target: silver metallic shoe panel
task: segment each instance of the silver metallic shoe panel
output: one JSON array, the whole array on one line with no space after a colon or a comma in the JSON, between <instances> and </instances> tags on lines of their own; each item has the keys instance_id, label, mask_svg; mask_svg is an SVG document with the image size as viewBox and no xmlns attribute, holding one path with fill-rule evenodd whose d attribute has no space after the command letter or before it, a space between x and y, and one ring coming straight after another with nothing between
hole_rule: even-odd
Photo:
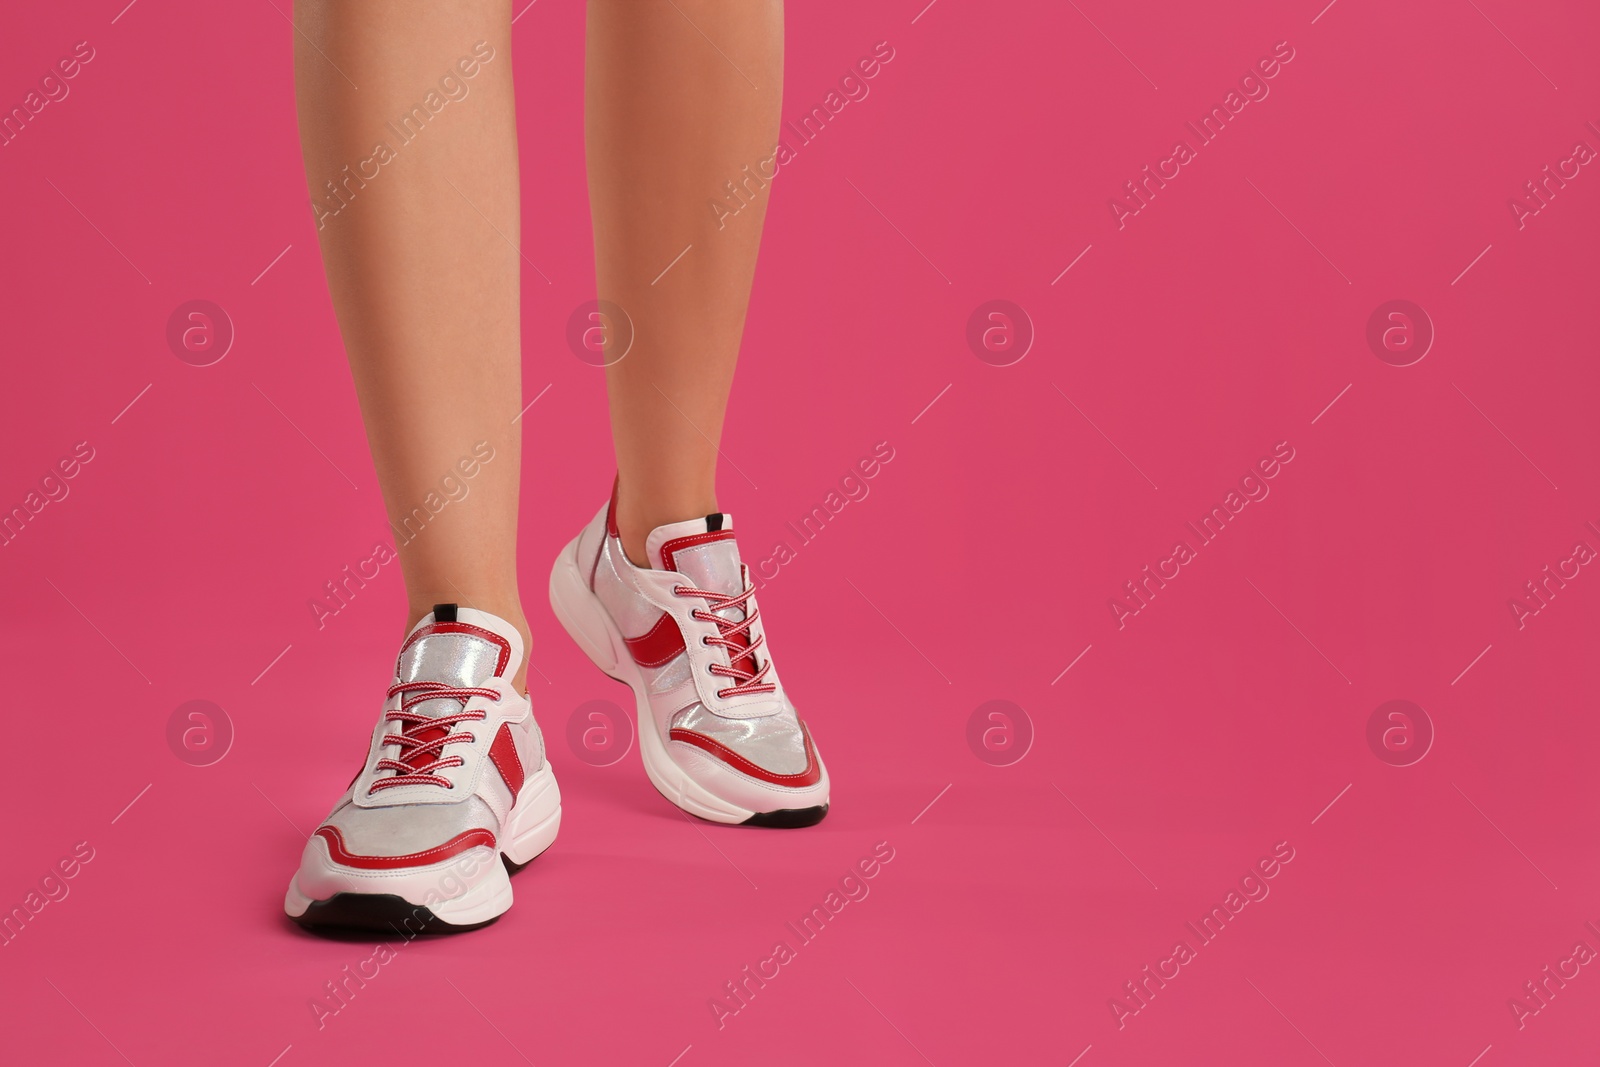
<instances>
[{"instance_id":1,"label":"silver metallic shoe panel","mask_svg":"<svg viewBox=\"0 0 1600 1067\"><path fill-rule=\"evenodd\" d=\"M734 595L743 590L743 577L740 559L735 540L725 540L679 549L674 553L674 561L679 572L683 574L688 582L698 588ZM743 610L732 609L725 613L725 617L736 620L742 619Z\"/></svg>"},{"instance_id":2,"label":"silver metallic shoe panel","mask_svg":"<svg viewBox=\"0 0 1600 1067\"><path fill-rule=\"evenodd\" d=\"M398 856L415 854L435 847L468 830L483 829L496 834L499 824L495 815L482 800L472 795L461 803L401 805L377 808L358 808L351 804L340 805L322 824L337 827L348 852L368 856Z\"/></svg>"},{"instance_id":3,"label":"silver metallic shoe panel","mask_svg":"<svg viewBox=\"0 0 1600 1067\"><path fill-rule=\"evenodd\" d=\"M807 758L802 730L792 708L783 713L753 718L734 719L715 715L697 702L683 709L672 718L671 726L696 732L719 742L751 762L774 774L799 774L807 768Z\"/></svg>"},{"instance_id":4,"label":"silver metallic shoe panel","mask_svg":"<svg viewBox=\"0 0 1600 1067\"><path fill-rule=\"evenodd\" d=\"M437 633L420 638L403 653L397 665L397 676L400 683L420 680L437 681L460 686L477 686L494 676L498 663L499 647L490 641L467 634L451 633ZM461 710L460 702L451 698L421 701L409 710L431 716L456 713Z\"/></svg>"},{"instance_id":5,"label":"silver metallic shoe panel","mask_svg":"<svg viewBox=\"0 0 1600 1067\"><path fill-rule=\"evenodd\" d=\"M625 638L646 634L657 623L662 610L636 590L628 579L627 570L615 557L621 551L615 538L607 537L598 558L594 591Z\"/></svg>"},{"instance_id":6,"label":"silver metallic shoe panel","mask_svg":"<svg viewBox=\"0 0 1600 1067\"><path fill-rule=\"evenodd\" d=\"M680 654L661 668L640 668L647 679L650 692L654 694L666 693L690 682L692 669L689 659L686 655Z\"/></svg>"}]
</instances>

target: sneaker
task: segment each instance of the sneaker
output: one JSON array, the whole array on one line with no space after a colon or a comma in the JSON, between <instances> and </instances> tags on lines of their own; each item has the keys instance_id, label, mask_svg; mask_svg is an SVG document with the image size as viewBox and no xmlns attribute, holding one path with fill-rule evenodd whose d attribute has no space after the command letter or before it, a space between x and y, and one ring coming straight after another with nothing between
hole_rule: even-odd
<instances>
[{"instance_id":1,"label":"sneaker","mask_svg":"<svg viewBox=\"0 0 1600 1067\"><path fill-rule=\"evenodd\" d=\"M828 811L829 778L805 725L799 720L773 665L747 568L741 563L730 516L722 514L657 527L647 538L648 567L637 567L625 556L614 519L614 498L558 557L552 572L550 594L553 611L574 640L602 671L634 689L641 754L649 779L665 797L690 814L719 823L796 827L818 823Z\"/></svg>"},{"instance_id":2,"label":"sneaker","mask_svg":"<svg viewBox=\"0 0 1600 1067\"><path fill-rule=\"evenodd\" d=\"M513 904L509 876L551 845L560 824L560 796L528 698L514 690L511 682L525 654L521 637L513 625L490 613L444 604L420 621L404 642L364 766L324 822L308 840L285 900L285 912L304 927L391 930L404 934L469 930L493 921Z\"/></svg>"}]
</instances>

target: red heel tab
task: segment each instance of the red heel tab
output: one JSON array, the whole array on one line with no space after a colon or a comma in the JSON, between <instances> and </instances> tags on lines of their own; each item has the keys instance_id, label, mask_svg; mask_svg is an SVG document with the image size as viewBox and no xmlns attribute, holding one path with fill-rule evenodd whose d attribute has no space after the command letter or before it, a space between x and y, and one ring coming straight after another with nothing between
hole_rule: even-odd
<instances>
[{"instance_id":1,"label":"red heel tab","mask_svg":"<svg viewBox=\"0 0 1600 1067\"><path fill-rule=\"evenodd\" d=\"M609 536L620 539L620 533L616 518L617 502L620 489L620 474L614 480L613 490L607 510L606 521L606 529Z\"/></svg>"}]
</instances>

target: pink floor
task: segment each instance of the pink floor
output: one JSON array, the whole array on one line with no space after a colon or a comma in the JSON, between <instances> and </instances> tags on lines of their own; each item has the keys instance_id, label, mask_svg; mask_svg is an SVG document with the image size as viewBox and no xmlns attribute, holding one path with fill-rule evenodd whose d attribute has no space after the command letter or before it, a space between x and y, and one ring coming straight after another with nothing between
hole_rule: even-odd
<instances>
[{"instance_id":1,"label":"pink floor","mask_svg":"<svg viewBox=\"0 0 1600 1067\"><path fill-rule=\"evenodd\" d=\"M10 800L0 910L23 909L0 946L0 1060L22 1064L636 1064L1523 1065L1592 1063L1600 1036L1600 808L1595 799L1600 490L1594 321L1600 95L1595 11L1572 2L976 4L968 0L791 4L785 117L798 121L877 47L893 55L780 171L724 448L723 506L736 515L784 673L833 773L834 810L819 828L785 833L691 823L652 792L633 753L607 767L580 760L567 731L587 702L627 699L567 642L542 600L549 559L606 494L611 474L600 373L567 350L567 318L593 292L581 149L581 4L540 0L515 25L526 204L524 297L527 464L521 557L534 635L532 691L567 801L560 840L516 881L517 907L491 929L428 943L315 940L285 922L280 900L303 840L350 777L387 677L404 601L393 564L319 627L308 602L390 540L324 284L294 131L287 4L98 0L19 7L0 36L0 106L14 107L82 40L93 54L1 151L5 373L0 510L40 506L0 550ZM236 336L220 363L191 367L168 348L168 317L197 298L222 307ZM811 542L791 528L877 448L893 455ZM210 701L219 762L194 766L168 722L191 700ZM968 321L991 300L1011 302L1012 342ZM1211 144L1189 129L1236 90L1238 110ZM789 927L833 894L838 913L810 943ZM1210 543L1191 529L1216 506L1228 522ZM1196 932L1215 905L1228 919L1211 941ZM840 881L877 852L875 878Z\"/></svg>"}]
</instances>

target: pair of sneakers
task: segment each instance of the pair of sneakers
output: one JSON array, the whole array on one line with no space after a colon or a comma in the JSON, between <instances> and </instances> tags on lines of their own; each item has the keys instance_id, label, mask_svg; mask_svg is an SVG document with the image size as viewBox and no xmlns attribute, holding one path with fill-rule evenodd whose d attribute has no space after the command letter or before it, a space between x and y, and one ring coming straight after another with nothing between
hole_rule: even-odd
<instances>
[{"instance_id":1,"label":"pair of sneakers","mask_svg":"<svg viewBox=\"0 0 1600 1067\"><path fill-rule=\"evenodd\" d=\"M467 930L493 921L513 903L509 876L553 844L561 819L560 794L529 699L511 685L526 652L514 626L490 613L444 603L418 623L404 641L365 764L323 823L308 840L284 901L287 914L305 927L392 930L405 934ZM550 605L569 634L603 672L633 688L640 752L649 779L666 798L691 815L722 823L794 828L814 824L828 812L829 779L812 740L786 695L768 650L748 571L740 559L729 515L720 514L659 527L647 538L648 567L636 567L622 551L613 499L556 559L550 579Z\"/></svg>"}]
</instances>

